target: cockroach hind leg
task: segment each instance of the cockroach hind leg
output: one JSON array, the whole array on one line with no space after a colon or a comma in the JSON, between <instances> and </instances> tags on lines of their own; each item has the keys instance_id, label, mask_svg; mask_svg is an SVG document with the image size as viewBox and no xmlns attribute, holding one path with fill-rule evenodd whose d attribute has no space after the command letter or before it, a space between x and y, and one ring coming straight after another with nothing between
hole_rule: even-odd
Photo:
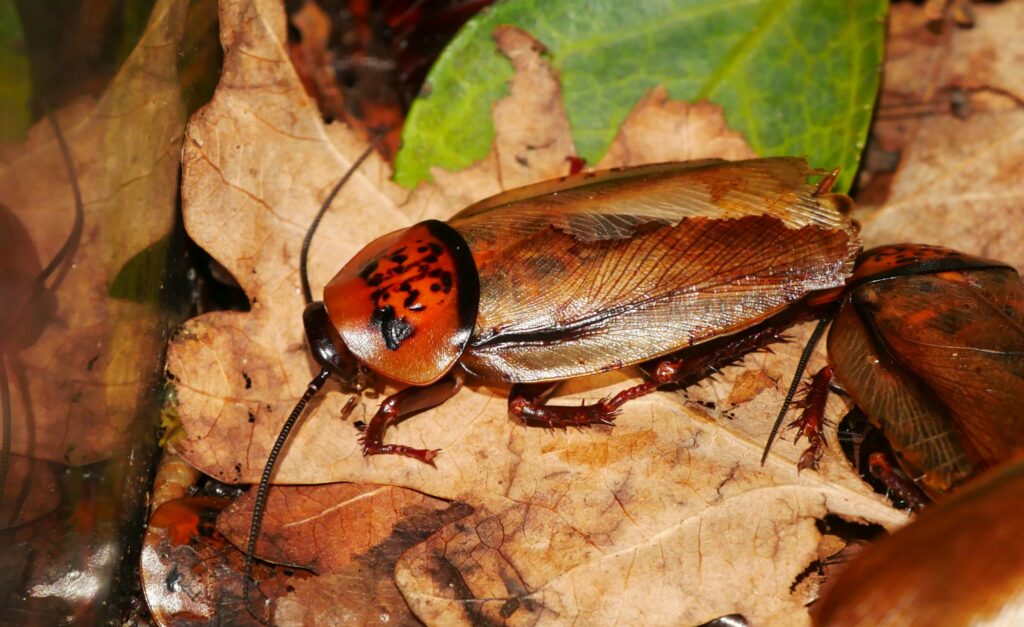
<instances>
[{"instance_id":1,"label":"cockroach hind leg","mask_svg":"<svg viewBox=\"0 0 1024 627\"><path fill-rule=\"evenodd\" d=\"M548 429L575 427L579 428L597 425L611 426L619 414L621 405L632 398L648 393L656 388L646 383L623 391L610 399L603 399L593 404L569 405L548 405L547 401L558 383L543 383L541 384L518 384L513 386L509 394L508 409L510 417L528 426L550 428Z\"/></svg>"},{"instance_id":2,"label":"cockroach hind leg","mask_svg":"<svg viewBox=\"0 0 1024 627\"><path fill-rule=\"evenodd\" d=\"M804 409L799 418L790 423L788 427L797 429L796 443L803 435L807 440L810 446L801 454L798 464L798 470L811 469L816 469L827 443L824 434L825 419L824 413L833 373L831 367L824 367L815 374L807 387L803 397L797 404Z\"/></svg>"},{"instance_id":3,"label":"cockroach hind leg","mask_svg":"<svg viewBox=\"0 0 1024 627\"><path fill-rule=\"evenodd\" d=\"M440 451L439 449L419 449L407 446L394 444L384 444L383 439L385 431L416 413L441 404L456 394L462 386L463 376L460 371L454 371L432 384L421 387L409 387L390 396L385 399L367 425L360 429L359 441L364 456L379 455L398 455L412 458L434 466L434 460Z\"/></svg>"},{"instance_id":4,"label":"cockroach hind leg","mask_svg":"<svg viewBox=\"0 0 1024 627\"><path fill-rule=\"evenodd\" d=\"M840 173L840 168L837 167L824 176L824 177L819 183L814 193L815 196L819 196L830 193Z\"/></svg>"},{"instance_id":5,"label":"cockroach hind leg","mask_svg":"<svg viewBox=\"0 0 1024 627\"><path fill-rule=\"evenodd\" d=\"M919 512L929 504L930 500L916 483L895 469L885 453L875 452L869 456L868 464L870 474L884 485L891 500L901 500L908 509L914 512Z\"/></svg>"}]
</instances>

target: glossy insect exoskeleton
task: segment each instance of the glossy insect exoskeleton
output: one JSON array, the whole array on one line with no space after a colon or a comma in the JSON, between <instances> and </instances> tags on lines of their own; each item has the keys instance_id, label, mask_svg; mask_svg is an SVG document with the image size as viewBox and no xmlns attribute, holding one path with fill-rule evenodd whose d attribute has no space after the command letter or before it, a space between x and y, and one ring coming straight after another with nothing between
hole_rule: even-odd
<instances>
[{"instance_id":1,"label":"glossy insect exoskeleton","mask_svg":"<svg viewBox=\"0 0 1024 627\"><path fill-rule=\"evenodd\" d=\"M545 403L558 381L649 361L713 339L751 329L813 292L842 286L850 275L860 242L848 214L849 198L829 192L834 175L815 186L807 180L816 173L800 158L774 158L736 162L712 161L664 164L578 174L509 191L472 205L445 222L430 220L376 239L345 264L324 290L323 302L310 303L303 314L310 348L322 368L285 424L269 458L258 490L248 551L251 557L259 527L265 494L276 456L306 403L331 375L355 385L363 368L411 386L385 399L362 433L363 454L401 454L432 464L437 452L382 442L386 430L405 416L441 403L458 392L466 374L486 382L513 384L508 403L510 416L528 424L552 427L611 424L622 403L693 374L685 362L666 362L651 381L589 406L549 406ZM778 337L764 333L739 341L738 353ZM736 353L721 355L726 362L737 359Z\"/></svg>"},{"instance_id":2,"label":"glossy insect exoskeleton","mask_svg":"<svg viewBox=\"0 0 1024 627\"><path fill-rule=\"evenodd\" d=\"M1024 619L1024 544L1019 539L1024 523L1024 458L1018 458L966 485L949 498L924 511L914 522L868 547L829 581L821 599L810 609L814 624L841 627L964 625L1020 625Z\"/></svg>"},{"instance_id":3,"label":"glossy insect exoskeleton","mask_svg":"<svg viewBox=\"0 0 1024 627\"><path fill-rule=\"evenodd\" d=\"M364 432L364 454L397 453L430 462L435 452L383 445L382 433L396 418L454 395L464 373L486 381L519 384L549 383L647 361L709 339L747 329L810 293L844 281L859 241L844 211L846 198L818 191L805 181L812 172L798 159L768 159L733 163L667 164L578 175L507 192L472 205L446 222L428 221L377 239L346 264L324 289L323 307L334 350L378 373L413 386L385 401ZM514 387L509 412L522 420L552 426L610 421L615 407L545 407L548 384L540 388Z\"/></svg>"},{"instance_id":4,"label":"glossy insect exoskeleton","mask_svg":"<svg viewBox=\"0 0 1024 627\"><path fill-rule=\"evenodd\" d=\"M860 255L854 274L840 297L827 342L830 366L817 374L810 388L805 418L818 419L829 381L834 380L888 439L904 471L933 498L981 470L995 466L1024 448L1024 417L1018 408L1024 396L1024 284L1015 270L1004 263L976 257L941 247L904 244L876 248Z\"/></svg>"}]
</instances>

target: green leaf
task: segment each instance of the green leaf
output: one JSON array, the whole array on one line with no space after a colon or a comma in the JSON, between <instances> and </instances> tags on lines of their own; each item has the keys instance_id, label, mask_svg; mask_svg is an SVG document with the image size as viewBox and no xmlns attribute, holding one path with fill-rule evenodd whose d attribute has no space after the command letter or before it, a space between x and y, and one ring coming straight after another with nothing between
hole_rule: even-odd
<instances>
[{"instance_id":1,"label":"green leaf","mask_svg":"<svg viewBox=\"0 0 1024 627\"><path fill-rule=\"evenodd\" d=\"M429 166L459 170L486 156L494 137L490 105L505 94L512 71L510 63L496 51L492 36L496 25L513 24L525 29L547 47L553 69L559 74L575 144L583 157L593 164L603 155L629 111L646 92L661 83L673 99L687 101L709 100L722 106L729 126L742 132L758 155L806 155L816 167L843 169L836 190L847 190L856 170L878 88L884 36L886 0L594 0L585 4L572 0L509 0L479 14L464 27L431 69L423 93L413 105L403 132L403 146L396 159L396 180L407 187L429 178Z\"/></svg>"},{"instance_id":2,"label":"green leaf","mask_svg":"<svg viewBox=\"0 0 1024 627\"><path fill-rule=\"evenodd\" d=\"M13 2L0 2L0 142L9 142L21 139L32 122L31 113L29 106L32 94L32 90L29 60L26 53L21 23Z\"/></svg>"}]
</instances>

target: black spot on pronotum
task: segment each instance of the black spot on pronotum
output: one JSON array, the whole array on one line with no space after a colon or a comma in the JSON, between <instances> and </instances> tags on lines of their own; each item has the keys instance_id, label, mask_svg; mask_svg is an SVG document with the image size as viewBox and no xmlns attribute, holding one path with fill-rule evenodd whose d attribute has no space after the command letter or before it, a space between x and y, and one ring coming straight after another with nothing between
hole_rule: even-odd
<instances>
[{"instance_id":1,"label":"black spot on pronotum","mask_svg":"<svg viewBox=\"0 0 1024 627\"><path fill-rule=\"evenodd\" d=\"M360 277L365 280L368 280L371 275L375 272L378 266L378 261L374 260L365 266L359 274Z\"/></svg>"},{"instance_id":2,"label":"black spot on pronotum","mask_svg":"<svg viewBox=\"0 0 1024 627\"><path fill-rule=\"evenodd\" d=\"M401 343L413 334L414 326L405 318L396 318L394 307L388 306L376 308L371 317L371 322L379 328L387 348L394 351L398 349Z\"/></svg>"},{"instance_id":3,"label":"black spot on pronotum","mask_svg":"<svg viewBox=\"0 0 1024 627\"><path fill-rule=\"evenodd\" d=\"M411 308L415 305L420 293L418 290L413 289L409 291L409 292L403 303L404 307Z\"/></svg>"}]
</instances>

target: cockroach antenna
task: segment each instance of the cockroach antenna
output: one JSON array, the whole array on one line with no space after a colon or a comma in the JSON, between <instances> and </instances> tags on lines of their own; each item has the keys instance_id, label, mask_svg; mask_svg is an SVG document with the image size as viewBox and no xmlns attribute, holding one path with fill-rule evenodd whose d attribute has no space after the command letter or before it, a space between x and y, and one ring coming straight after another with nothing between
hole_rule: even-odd
<instances>
[{"instance_id":1,"label":"cockroach antenna","mask_svg":"<svg viewBox=\"0 0 1024 627\"><path fill-rule=\"evenodd\" d=\"M313 301L308 274L308 256L313 237L323 217L341 189L375 149L379 138L375 137L348 170L338 181L324 200L305 235L300 252L299 270L302 290L306 308L303 315L304 324L312 353L321 369L310 381L306 390L285 422L268 456L256 493L246 551L243 578L243 600L249 612L264 625L271 624L251 605L250 592L256 545L260 532L272 475L281 451L289 436L308 404L322 388L332 374L340 375L344 379L348 378L344 358L329 339L329 335L324 331L330 323L322 306ZM354 406L351 402L346 404L344 415L349 414Z\"/></svg>"}]
</instances>

